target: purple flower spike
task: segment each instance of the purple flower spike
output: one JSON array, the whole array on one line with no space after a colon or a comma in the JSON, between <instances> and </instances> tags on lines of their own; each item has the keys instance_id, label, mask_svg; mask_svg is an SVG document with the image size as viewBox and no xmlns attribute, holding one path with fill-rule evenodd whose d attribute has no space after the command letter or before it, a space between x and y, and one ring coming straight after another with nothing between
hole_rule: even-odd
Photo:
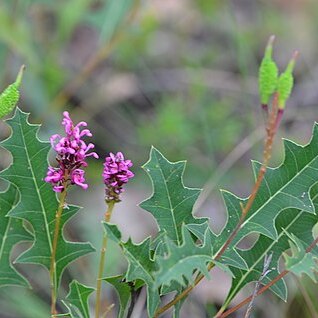
<instances>
[{"instance_id":1,"label":"purple flower spike","mask_svg":"<svg viewBox=\"0 0 318 318\"><path fill-rule=\"evenodd\" d=\"M123 185L127 183L134 175L129 169L134 164L129 160L125 160L123 155L120 151L115 155L111 152L108 157L105 158L104 168L102 176L103 176L104 182L106 186L106 201L108 202L112 201L119 202L119 196L124 190Z\"/></svg>"},{"instance_id":2,"label":"purple flower spike","mask_svg":"<svg viewBox=\"0 0 318 318\"><path fill-rule=\"evenodd\" d=\"M66 110L63 114L64 117L62 121L66 136L62 136L55 134L51 136L50 140L52 147L57 153L56 159L60 166L56 168L48 167L47 175L44 180L49 183L51 183L55 192L62 192L66 185L75 184L84 189L88 189L88 185L85 183L84 170L79 168L87 166L86 158L92 156L97 159L98 155L94 152L90 152L95 146L91 143L87 144L81 139L86 136L91 137L92 135L90 131L86 128L81 130L81 128L87 126L87 122L81 122L74 126L69 114Z\"/></svg>"}]
</instances>

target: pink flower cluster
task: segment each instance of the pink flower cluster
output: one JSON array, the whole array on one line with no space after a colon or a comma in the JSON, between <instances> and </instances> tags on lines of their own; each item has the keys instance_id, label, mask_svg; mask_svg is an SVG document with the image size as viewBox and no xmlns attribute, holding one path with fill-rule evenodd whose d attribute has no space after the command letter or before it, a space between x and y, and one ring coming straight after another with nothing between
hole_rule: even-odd
<instances>
[{"instance_id":1,"label":"pink flower cluster","mask_svg":"<svg viewBox=\"0 0 318 318\"><path fill-rule=\"evenodd\" d=\"M127 183L134 175L129 169L133 165L131 160L125 160L123 155L121 152L117 152L117 154L110 153L109 157L106 157L105 160L103 174L102 174L106 188L106 202L113 201L118 202L120 193L124 192L123 185Z\"/></svg>"},{"instance_id":2,"label":"pink flower cluster","mask_svg":"<svg viewBox=\"0 0 318 318\"><path fill-rule=\"evenodd\" d=\"M48 167L47 175L44 180L53 185L53 190L56 192L62 192L64 189L66 184L75 184L85 189L89 188L85 181L84 175L85 171L79 168L87 166L86 158L92 156L97 159L98 155L94 152L89 151L95 147L92 143L87 144L81 139L86 136L91 137L92 135L88 129L81 129L87 126L87 122L81 122L74 126L68 112L64 111L63 114L62 124L65 130L66 136L61 136L57 134L53 135L50 139L51 144L53 148L57 153L56 159L59 164L58 168Z\"/></svg>"}]
</instances>

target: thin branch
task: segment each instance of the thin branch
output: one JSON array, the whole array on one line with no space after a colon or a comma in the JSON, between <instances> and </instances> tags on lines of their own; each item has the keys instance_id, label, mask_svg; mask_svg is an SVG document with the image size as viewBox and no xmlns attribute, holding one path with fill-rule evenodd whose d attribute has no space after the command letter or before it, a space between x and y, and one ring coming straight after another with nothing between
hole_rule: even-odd
<instances>
[{"instance_id":1,"label":"thin branch","mask_svg":"<svg viewBox=\"0 0 318 318\"><path fill-rule=\"evenodd\" d=\"M257 128L259 129L254 130L251 134L246 137L227 155L220 165L218 166L216 170L203 187L203 190L200 195L195 205L194 209L194 213L200 209L205 201L206 201L210 194L214 189L219 181L224 175L234 164L240 158L248 151L257 143L263 139L263 133L261 128Z\"/></svg>"},{"instance_id":2,"label":"thin branch","mask_svg":"<svg viewBox=\"0 0 318 318\"><path fill-rule=\"evenodd\" d=\"M227 317L232 313L239 309L251 301L253 297L253 295L252 295L248 297L240 303L234 307L228 310L222 314L223 313L219 313L214 317L217 318L223 318ZM283 272L278 275L269 283L263 287L257 292L257 296L263 293L269 288L282 278L290 272L288 270L284 270Z\"/></svg>"},{"instance_id":3,"label":"thin branch","mask_svg":"<svg viewBox=\"0 0 318 318\"><path fill-rule=\"evenodd\" d=\"M224 318L228 316L232 313L239 309L243 306L250 302L252 298L252 295L251 295L234 307L228 310L222 314L221 312L216 314L215 318ZM264 286L257 292L257 296L263 293L278 281L289 273L288 269L283 271L283 272L278 275L270 282ZM309 253L318 243L318 237L306 248L306 253Z\"/></svg>"},{"instance_id":4,"label":"thin branch","mask_svg":"<svg viewBox=\"0 0 318 318\"><path fill-rule=\"evenodd\" d=\"M306 250L306 253L309 253L318 243L318 235L317 237Z\"/></svg>"},{"instance_id":5,"label":"thin branch","mask_svg":"<svg viewBox=\"0 0 318 318\"><path fill-rule=\"evenodd\" d=\"M257 293L259 289L261 282L267 274L271 271L269 268L272 258L272 254L268 255L270 256L265 255L264 260L264 264L262 273L258 281L256 282L254 290L252 296L252 298L249 304L245 314L244 318L249 318L251 314L255 298L257 297Z\"/></svg>"},{"instance_id":6,"label":"thin branch","mask_svg":"<svg viewBox=\"0 0 318 318\"><path fill-rule=\"evenodd\" d=\"M162 307L157 310L154 316L154 318L156 318L158 317L164 312L173 306L186 296L194 289L196 285L198 285L205 276L203 274L199 274L192 285L188 286L183 292L178 295L171 301ZM208 267L208 271L210 271L215 265L214 263L210 263Z\"/></svg>"},{"instance_id":7,"label":"thin branch","mask_svg":"<svg viewBox=\"0 0 318 318\"><path fill-rule=\"evenodd\" d=\"M109 42L108 42L95 53L88 61L70 83L59 92L52 102L52 105L57 108L63 106L74 93L83 83L89 76L100 64L103 61L109 56L113 49L120 41L124 36L127 30L126 26L132 22L137 14L140 2L140 0L135 0L135 3L126 21L115 33Z\"/></svg>"},{"instance_id":8,"label":"thin branch","mask_svg":"<svg viewBox=\"0 0 318 318\"><path fill-rule=\"evenodd\" d=\"M242 213L239 221L235 228L225 243L215 257L215 260L219 259L223 254L236 236L241 227L246 216L250 210L253 204L262 182L267 169L268 164L271 157L273 143L276 132L276 120L278 104L278 95L277 92L274 96L273 105L269 118L268 122L267 131L267 136L264 149L263 156L263 162L261 167L258 173L257 179L255 183L250 196L245 206L242 206Z\"/></svg>"},{"instance_id":9,"label":"thin branch","mask_svg":"<svg viewBox=\"0 0 318 318\"><path fill-rule=\"evenodd\" d=\"M115 307L115 304L110 304L112 305L109 305L104 313L103 312L102 318L105 318L108 313Z\"/></svg>"}]
</instances>

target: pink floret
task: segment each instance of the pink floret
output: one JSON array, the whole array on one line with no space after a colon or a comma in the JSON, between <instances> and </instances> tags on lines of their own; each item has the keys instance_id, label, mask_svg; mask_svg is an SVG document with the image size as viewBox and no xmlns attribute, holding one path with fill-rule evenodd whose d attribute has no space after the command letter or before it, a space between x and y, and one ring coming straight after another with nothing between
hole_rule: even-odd
<instances>
[{"instance_id":1,"label":"pink floret","mask_svg":"<svg viewBox=\"0 0 318 318\"><path fill-rule=\"evenodd\" d=\"M80 130L88 124L85 122L81 122L74 126L69 114L66 110L63 114L64 117L62 121L66 136L62 136L58 134L51 135L50 142L52 147L57 153L56 159L59 164L58 168L48 167L47 175L44 180L49 183L51 183L55 192L62 192L64 189L64 184L75 184L84 189L88 189L88 185L85 182L84 176L85 172L79 168L87 166L86 158L91 156L97 159L99 158L96 152L90 152L95 147L93 143L86 144L82 138L86 136L88 137L92 137L91 132L87 129Z\"/></svg>"}]
</instances>

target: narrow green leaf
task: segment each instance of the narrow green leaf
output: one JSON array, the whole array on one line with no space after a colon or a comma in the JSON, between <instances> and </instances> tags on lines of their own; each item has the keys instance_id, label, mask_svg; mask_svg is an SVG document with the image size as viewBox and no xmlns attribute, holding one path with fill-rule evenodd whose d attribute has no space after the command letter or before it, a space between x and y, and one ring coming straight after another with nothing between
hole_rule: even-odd
<instances>
[{"instance_id":1,"label":"narrow green leaf","mask_svg":"<svg viewBox=\"0 0 318 318\"><path fill-rule=\"evenodd\" d=\"M121 242L121 235L116 225L104 222L103 223L106 232L110 239L114 241L121 246L123 252L127 259L129 264L127 271L125 275L125 280L128 282L132 282L138 280L142 280L147 286L147 307L149 316L152 317L154 314L159 304L160 299L159 296L158 288L155 287L155 281L153 275L154 272L157 271L157 267L154 261L151 257L151 248L150 250L151 243L149 237L139 244L134 244L129 238L127 242Z\"/></svg>"},{"instance_id":2,"label":"narrow green leaf","mask_svg":"<svg viewBox=\"0 0 318 318\"><path fill-rule=\"evenodd\" d=\"M7 217L7 213L9 213L14 207L17 202L18 196L18 192L16 188L11 184L5 192L0 192L0 243L0 286L15 285L29 287L28 281L20 274L19 274L11 264L10 259L10 254L12 249L14 245L22 241L32 241L33 238L31 234L27 232L24 228L21 220Z\"/></svg>"},{"instance_id":3,"label":"narrow green leaf","mask_svg":"<svg viewBox=\"0 0 318 318\"><path fill-rule=\"evenodd\" d=\"M8 48L14 52L19 55L22 60L26 61L26 64L32 66L32 68L38 68L38 56L39 50L34 49L34 41L33 43L34 36L29 25L29 20L20 18L15 20L12 24L12 13L1 4L0 17L0 42Z\"/></svg>"},{"instance_id":4,"label":"narrow green leaf","mask_svg":"<svg viewBox=\"0 0 318 318\"><path fill-rule=\"evenodd\" d=\"M58 35L61 38L59 39L64 41L68 39L72 35L75 28L80 22L85 14L89 12L90 0L72 0L62 3L55 3L54 5L56 9L57 13L57 29L59 30ZM76 5L76 10L73 9Z\"/></svg>"},{"instance_id":5,"label":"narrow green leaf","mask_svg":"<svg viewBox=\"0 0 318 318\"><path fill-rule=\"evenodd\" d=\"M101 4L101 8L99 10L91 11L86 14L86 20L91 24L97 27L100 31L100 41L103 43L107 43L115 34L117 29L121 27L121 25L126 17L128 12L130 11L135 1L129 0L110 0Z\"/></svg>"},{"instance_id":6,"label":"narrow green leaf","mask_svg":"<svg viewBox=\"0 0 318 318\"><path fill-rule=\"evenodd\" d=\"M89 315L88 300L89 296L95 291L95 289L81 284L75 280L73 280L70 285L70 289L68 295L65 297L69 304L68 307L72 309L70 311L71 317L74 317L76 310L74 310L73 306L75 306L79 312L81 318L88 318L91 316Z\"/></svg>"},{"instance_id":7,"label":"narrow green leaf","mask_svg":"<svg viewBox=\"0 0 318 318\"><path fill-rule=\"evenodd\" d=\"M14 184L18 189L21 195L19 203L10 212L8 216L25 220L29 222L33 229L34 235L34 243L29 249L19 256L15 262L39 264L49 269L52 249L52 241L55 224L55 216L58 204L56 195L52 190L51 186L43 181L46 174L47 160L47 156L51 145L47 142L41 142L37 137L37 133L40 126L29 124L27 120L29 115L17 109L13 118L7 121L12 130L11 136L6 140L1 143L1 146L10 151L13 158L13 163L6 169L0 172L0 177ZM64 239L63 234L63 228L65 223L77 212L79 208L72 205L68 205L63 212L61 220L61 228L56 256L56 266L57 278L58 284L64 270L67 265L81 256L94 251L93 247L88 243L69 242Z\"/></svg>"},{"instance_id":8,"label":"narrow green leaf","mask_svg":"<svg viewBox=\"0 0 318 318\"><path fill-rule=\"evenodd\" d=\"M176 242L179 246L182 242L181 237L181 230L182 224L199 224L203 223L208 219L194 217L192 213L193 206L200 193L200 189L192 189L184 186L182 178L185 167L185 161L176 162L174 163L170 162L156 149L152 147L149 160L143 167L150 177L153 185L153 193L151 197L141 203L140 207L151 213L157 221L160 231L166 232L169 238Z\"/></svg>"}]
</instances>

